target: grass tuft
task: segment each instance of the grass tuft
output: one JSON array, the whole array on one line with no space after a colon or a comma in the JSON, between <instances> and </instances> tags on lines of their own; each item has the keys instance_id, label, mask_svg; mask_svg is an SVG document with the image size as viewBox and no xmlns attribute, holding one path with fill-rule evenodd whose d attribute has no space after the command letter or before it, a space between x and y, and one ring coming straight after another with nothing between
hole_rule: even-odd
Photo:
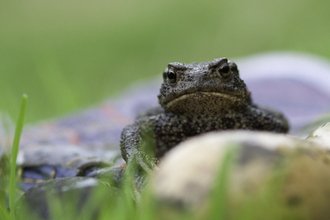
<instances>
[{"instance_id":1,"label":"grass tuft","mask_svg":"<svg viewBox=\"0 0 330 220\"><path fill-rule=\"evenodd\" d=\"M14 207L16 191L16 184L15 180L16 174L16 162L19 146L20 138L23 126L24 120L25 112L28 96L25 94L23 94L22 99L21 106L17 123L14 139L12 148L11 159L11 165L10 180L9 189L10 187L9 200L11 210L10 213L10 218L11 220L15 220Z\"/></svg>"},{"instance_id":2,"label":"grass tuft","mask_svg":"<svg viewBox=\"0 0 330 220\"><path fill-rule=\"evenodd\" d=\"M219 219L227 219L226 213L227 207L227 194L230 175L231 171L231 167L232 167L235 161L235 157L237 154L238 148L234 146L229 146L227 149L222 162L220 168L218 175L215 181L215 190L211 197L210 207L208 219L211 219L215 217Z\"/></svg>"}]
</instances>

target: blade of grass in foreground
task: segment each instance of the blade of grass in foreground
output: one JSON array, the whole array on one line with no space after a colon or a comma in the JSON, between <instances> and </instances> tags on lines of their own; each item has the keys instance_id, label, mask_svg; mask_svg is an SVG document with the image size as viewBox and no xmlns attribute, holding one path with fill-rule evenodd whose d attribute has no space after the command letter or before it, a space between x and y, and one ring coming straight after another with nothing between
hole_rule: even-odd
<instances>
[{"instance_id":1,"label":"blade of grass in foreground","mask_svg":"<svg viewBox=\"0 0 330 220\"><path fill-rule=\"evenodd\" d=\"M5 208L5 205L4 207L0 205L0 219L3 220L10 220L10 218L9 214Z\"/></svg>"},{"instance_id":2,"label":"blade of grass in foreground","mask_svg":"<svg viewBox=\"0 0 330 220\"><path fill-rule=\"evenodd\" d=\"M234 161L236 154L237 156L238 148L237 146L228 146L225 153L224 157L223 157L219 172L215 182L216 183L215 188L215 192L212 194L208 219L220 219L222 220L227 219L226 212L227 192L229 181L231 169L234 164L235 160Z\"/></svg>"},{"instance_id":3,"label":"blade of grass in foreground","mask_svg":"<svg viewBox=\"0 0 330 220\"><path fill-rule=\"evenodd\" d=\"M15 220L14 209L15 198L16 184L15 180L16 174L15 176L16 166L16 162L18 151L20 138L23 126L24 119L26 106L28 96L25 94L23 94L21 106L17 123L14 139L12 149L11 158L11 162L10 183L10 191L9 195L10 211L10 216L11 220Z\"/></svg>"}]
</instances>

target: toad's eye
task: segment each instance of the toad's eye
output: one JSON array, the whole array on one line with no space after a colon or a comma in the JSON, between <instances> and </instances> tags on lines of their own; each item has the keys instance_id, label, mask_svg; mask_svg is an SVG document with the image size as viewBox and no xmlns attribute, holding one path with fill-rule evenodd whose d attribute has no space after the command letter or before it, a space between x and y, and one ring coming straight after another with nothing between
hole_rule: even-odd
<instances>
[{"instance_id":1,"label":"toad's eye","mask_svg":"<svg viewBox=\"0 0 330 220\"><path fill-rule=\"evenodd\" d=\"M177 78L177 75L174 70L170 69L167 73L167 76L169 80L171 83L175 83Z\"/></svg>"},{"instance_id":2,"label":"toad's eye","mask_svg":"<svg viewBox=\"0 0 330 220\"><path fill-rule=\"evenodd\" d=\"M229 76L230 74L230 68L228 64L227 63L223 63L225 64L222 64L219 68L220 75L225 78Z\"/></svg>"}]
</instances>

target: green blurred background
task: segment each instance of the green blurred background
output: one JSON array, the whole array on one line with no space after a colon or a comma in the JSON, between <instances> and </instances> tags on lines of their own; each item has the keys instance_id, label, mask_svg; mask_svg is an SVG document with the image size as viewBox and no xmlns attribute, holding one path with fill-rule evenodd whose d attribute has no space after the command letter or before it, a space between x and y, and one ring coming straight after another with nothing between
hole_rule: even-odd
<instances>
[{"instance_id":1,"label":"green blurred background","mask_svg":"<svg viewBox=\"0 0 330 220\"><path fill-rule=\"evenodd\" d=\"M0 8L0 112L7 112L16 119L22 92L29 94L29 101L26 121L31 122L60 115L95 104L117 92L121 91L133 81L161 74L168 62L177 61L181 62L204 61L223 56L231 58L271 50L291 50L309 52L330 58L330 1L313 0L278 0L274 1L254 0L228 0L216 1L212 0L196 1L169 0L165 1L145 0L110 0L86 1L82 0L50 1L41 0L15 1L1 0Z\"/></svg>"}]
</instances>

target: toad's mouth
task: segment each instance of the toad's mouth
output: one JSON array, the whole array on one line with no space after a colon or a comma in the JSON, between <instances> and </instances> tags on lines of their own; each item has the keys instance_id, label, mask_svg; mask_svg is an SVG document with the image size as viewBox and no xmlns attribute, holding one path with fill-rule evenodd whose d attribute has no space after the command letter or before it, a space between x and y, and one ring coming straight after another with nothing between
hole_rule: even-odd
<instances>
[{"instance_id":1,"label":"toad's mouth","mask_svg":"<svg viewBox=\"0 0 330 220\"><path fill-rule=\"evenodd\" d=\"M181 113L201 113L210 112L210 111L215 113L224 110L222 109L227 109L240 106L245 103L245 99L243 95L237 95L219 92L211 92L197 91L199 92L190 93L181 95L165 104L165 109L172 112Z\"/></svg>"},{"instance_id":2,"label":"toad's mouth","mask_svg":"<svg viewBox=\"0 0 330 220\"><path fill-rule=\"evenodd\" d=\"M179 102L183 101L187 99L196 99L209 97L210 98L221 98L235 102L240 102L243 98L242 96L218 92L206 92L201 91L193 93L185 94L184 94L178 97L173 100L170 101L165 105L169 107L175 105Z\"/></svg>"}]
</instances>

